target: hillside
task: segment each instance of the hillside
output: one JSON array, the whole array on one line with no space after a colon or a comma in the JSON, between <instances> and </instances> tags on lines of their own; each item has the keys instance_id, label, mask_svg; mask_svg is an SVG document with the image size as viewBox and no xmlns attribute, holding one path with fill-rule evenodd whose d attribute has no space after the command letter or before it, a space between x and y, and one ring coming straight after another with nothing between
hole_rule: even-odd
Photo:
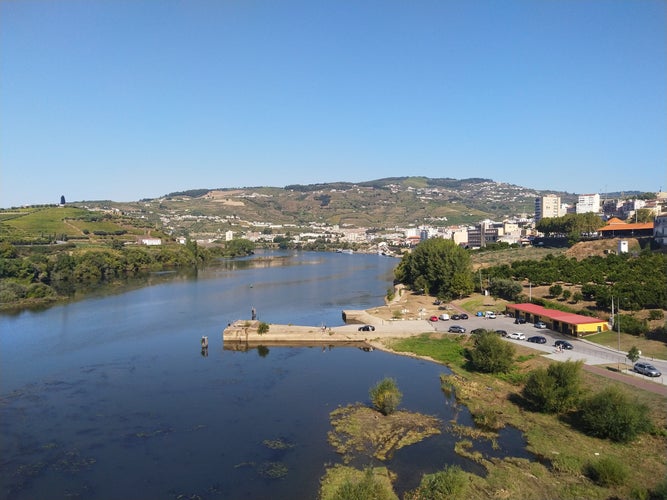
<instances>
[{"instance_id":1,"label":"hillside","mask_svg":"<svg viewBox=\"0 0 667 500\"><path fill-rule=\"evenodd\" d=\"M304 227L317 223L350 227L385 228L417 226L423 224L438 226L476 223L484 219L501 220L508 217L534 214L534 198L546 192L486 179L462 179L414 177L380 179L358 183L345 182L277 187L259 187L199 189L170 193L158 199L146 199L131 203L99 202L80 202L79 205L94 208L116 208L128 214L163 223L175 234L190 232L204 233L208 231L233 230L239 226L247 227L259 222ZM565 203L574 201L574 194L559 193Z\"/></svg>"}]
</instances>

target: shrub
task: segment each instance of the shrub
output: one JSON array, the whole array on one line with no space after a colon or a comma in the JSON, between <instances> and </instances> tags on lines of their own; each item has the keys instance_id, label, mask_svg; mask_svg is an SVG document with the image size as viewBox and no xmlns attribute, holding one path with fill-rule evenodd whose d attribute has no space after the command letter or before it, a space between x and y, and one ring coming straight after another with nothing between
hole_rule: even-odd
<instances>
[{"instance_id":1,"label":"shrub","mask_svg":"<svg viewBox=\"0 0 667 500\"><path fill-rule=\"evenodd\" d=\"M257 331L259 335L264 334L268 332L270 327L268 326L270 325L265 322L261 322L259 323Z\"/></svg>"},{"instance_id":2,"label":"shrub","mask_svg":"<svg viewBox=\"0 0 667 500\"><path fill-rule=\"evenodd\" d=\"M28 286L26 290L26 298L46 298L55 297L56 293L54 289L47 285L42 283L33 283Z\"/></svg>"},{"instance_id":3,"label":"shrub","mask_svg":"<svg viewBox=\"0 0 667 500\"><path fill-rule=\"evenodd\" d=\"M585 472L589 478L599 485L605 487L623 484L629 475L628 470L624 464L611 457L604 457L595 462L592 462L587 465Z\"/></svg>"},{"instance_id":4,"label":"shrub","mask_svg":"<svg viewBox=\"0 0 667 500\"><path fill-rule=\"evenodd\" d=\"M392 378L385 378L379 382L369 390L370 397L373 407L384 415L390 415L396 410L402 398L402 394L398 388L396 381Z\"/></svg>"},{"instance_id":5,"label":"shrub","mask_svg":"<svg viewBox=\"0 0 667 500\"><path fill-rule=\"evenodd\" d=\"M617 319L617 321L620 321L620 329L625 333L636 335L640 335L644 333L648 330L648 324L646 320L640 319L635 317L631 315L621 314ZM618 328L617 324L615 327Z\"/></svg>"},{"instance_id":6,"label":"shrub","mask_svg":"<svg viewBox=\"0 0 667 500\"><path fill-rule=\"evenodd\" d=\"M649 315L648 319L651 320L659 320L664 318L664 313L662 310L658 309L653 309L649 310Z\"/></svg>"},{"instance_id":7,"label":"shrub","mask_svg":"<svg viewBox=\"0 0 667 500\"><path fill-rule=\"evenodd\" d=\"M366 500L370 499L385 500L392 500L397 498L393 491L376 478L372 468L366 468L362 479L358 481L351 479L346 480L335 492L333 496L334 500Z\"/></svg>"},{"instance_id":8,"label":"shrub","mask_svg":"<svg viewBox=\"0 0 667 500\"><path fill-rule=\"evenodd\" d=\"M512 344L504 341L494 333L487 331L476 336L473 349L468 350L468 355L472 368L478 371L489 373L504 373L509 371L514 361L515 348Z\"/></svg>"},{"instance_id":9,"label":"shrub","mask_svg":"<svg viewBox=\"0 0 667 500\"><path fill-rule=\"evenodd\" d=\"M465 494L469 483L466 473L459 467L455 466L448 466L442 471L432 474L424 475L418 488L411 492L408 492L405 497L406 500L441 500L465 498Z\"/></svg>"},{"instance_id":10,"label":"shrub","mask_svg":"<svg viewBox=\"0 0 667 500\"><path fill-rule=\"evenodd\" d=\"M561 413L576 407L581 393L581 371L582 361L573 362L567 361L560 363L552 363L547 369L539 368L531 372L522 391L523 397L534 410L547 413Z\"/></svg>"},{"instance_id":11,"label":"shrub","mask_svg":"<svg viewBox=\"0 0 667 500\"><path fill-rule=\"evenodd\" d=\"M594 437L605 438L620 442L629 442L642 433L650 430L652 425L648 415L648 407L636 401L630 401L628 395L614 386L610 386L585 400L581 406L580 417L580 425L585 433Z\"/></svg>"}]
</instances>

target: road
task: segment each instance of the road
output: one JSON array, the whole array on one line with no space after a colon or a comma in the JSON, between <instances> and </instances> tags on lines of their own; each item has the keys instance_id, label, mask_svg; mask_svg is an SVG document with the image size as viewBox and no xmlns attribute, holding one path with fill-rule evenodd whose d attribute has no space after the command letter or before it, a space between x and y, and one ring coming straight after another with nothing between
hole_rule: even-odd
<instances>
[{"instance_id":1,"label":"road","mask_svg":"<svg viewBox=\"0 0 667 500\"><path fill-rule=\"evenodd\" d=\"M564 361L569 360L582 360L587 367L598 367L589 371L605 375L614 373L629 383L634 383L626 377L636 377L637 384L644 388L653 384L658 384L656 392L667 394L667 361L657 359L641 357L641 361L648 361L658 368L663 374L659 377L647 377L633 371L630 361L625 358L626 353L602 346L586 340L565 335L546 329L539 329L530 324L514 324L514 318L499 315L496 319L488 319L481 317L471 316L466 320L454 320L429 322L436 332L447 332L452 325L463 326L468 334L476 328L483 328L489 330L504 330L508 333L515 332L522 332L527 338L537 335L544 336L548 341L544 344L530 343L524 340L504 339L507 341L544 352L544 356L554 360ZM566 340L573 345L573 350L558 351L554 345L555 340ZM600 367L600 365L618 365L619 373ZM451 309L450 315L457 313Z\"/></svg>"}]
</instances>

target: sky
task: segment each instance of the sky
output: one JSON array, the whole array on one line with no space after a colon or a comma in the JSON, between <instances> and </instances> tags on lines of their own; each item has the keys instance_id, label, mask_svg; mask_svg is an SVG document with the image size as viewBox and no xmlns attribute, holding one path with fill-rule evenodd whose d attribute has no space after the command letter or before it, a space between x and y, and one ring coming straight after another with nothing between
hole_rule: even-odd
<instances>
[{"instance_id":1,"label":"sky","mask_svg":"<svg viewBox=\"0 0 667 500\"><path fill-rule=\"evenodd\" d=\"M189 189L287 185L342 181L357 182L400 176L464 179L477 176L536 189L579 193L667 190L667 3L663 0L335 0L0 0L0 207L68 201L101 200L134 201Z\"/></svg>"}]
</instances>

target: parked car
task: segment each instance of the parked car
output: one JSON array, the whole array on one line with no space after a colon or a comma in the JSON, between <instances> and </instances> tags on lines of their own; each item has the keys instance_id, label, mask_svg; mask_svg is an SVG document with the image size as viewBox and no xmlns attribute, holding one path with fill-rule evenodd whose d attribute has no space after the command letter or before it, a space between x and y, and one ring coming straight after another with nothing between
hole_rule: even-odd
<instances>
[{"instance_id":1,"label":"parked car","mask_svg":"<svg viewBox=\"0 0 667 500\"><path fill-rule=\"evenodd\" d=\"M434 315L435 316L431 316L429 319L430 322L436 322L438 321L438 317Z\"/></svg>"},{"instance_id":2,"label":"parked car","mask_svg":"<svg viewBox=\"0 0 667 500\"><path fill-rule=\"evenodd\" d=\"M656 367L649 363L645 362L638 362L634 364L634 370L638 373L651 377L659 377L662 375L660 371Z\"/></svg>"},{"instance_id":3,"label":"parked car","mask_svg":"<svg viewBox=\"0 0 667 500\"><path fill-rule=\"evenodd\" d=\"M495 333L503 337L507 337L507 331L500 329L496 330L495 329Z\"/></svg>"},{"instance_id":4,"label":"parked car","mask_svg":"<svg viewBox=\"0 0 667 500\"><path fill-rule=\"evenodd\" d=\"M464 333L466 332L466 328L463 327L458 325L453 325L449 327L448 332L453 333Z\"/></svg>"},{"instance_id":5,"label":"parked car","mask_svg":"<svg viewBox=\"0 0 667 500\"><path fill-rule=\"evenodd\" d=\"M527 341L533 343L545 344L547 341L545 337L541 336L532 336L528 338Z\"/></svg>"},{"instance_id":6,"label":"parked car","mask_svg":"<svg viewBox=\"0 0 667 500\"><path fill-rule=\"evenodd\" d=\"M433 302L433 305L440 305L442 303L441 300L437 299Z\"/></svg>"},{"instance_id":7,"label":"parked car","mask_svg":"<svg viewBox=\"0 0 667 500\"><path fill-rule=\"evenodd\" d=\"M448 321L450 318L449 314L443 313L437 318L440 320L444 321Z\"/></svg>"},{"instance_id":8,"label":"parked car","mask_svg":"<svg viewBox=\"0 0 667 500\"><path fill-rule=\"evenodd\" d=\"M485 317L488 319L496 319L496 317L497 317L495 313L491 311L487 311L485 314Z\"/></svg>"},{"instance_id":9,"label":"parked car","mask_svg":"<svg viewBox=\"0 0 667 500\"><path fill-rule=\"evenodd\" d=\"M364 325L360 327L359 326L358 331L375 331L375 327L372 325Z\"/></svg>"},{"instance_id":10,"label":"parked car","mask_svg":"<svg viewBox=\"0 0 667 500\"><path fill-rule=\"evenodd\" d=\"M508 336L509 338L519 340L525 340L526 338L525 334L524 334L520 332L512 332L508 334Z\"/></svg>"},{"instance_id":11,"label":"parked car","mask_svg":"<svg viewBox=\"0 0 667 500\"><path fill-rule=\"evenodd\" d=\"M453 314L451 317L452 320L458 320L460 319L460 315L458 314Z\"/></svg>"},{"instance_id":12,"label":"parked car","mask_svg":"<svg viewBox=\"0 0 667 500\"><path fill-rule=\"evenodd\" d=\"M534 326L539 329L546 329L547 327L546 323L545 323L541 321L536 321L538 322L535 322Z\"/></svg>"},{"instance_id":13,"label":"parked car","mask_svg":"<svg viewBox=\"0 0 667 500\"><path fill-rule=\"evenodd\" d=\"M571 350L573 349L573 345L567 341L563 340L557 340L554 345L557 347L561 347L562 349Z\"/></svg>"},{"instance_id":14,"label":"parked car","mask_svg":"<svg viewBox=\"0 0 667 500\"><path fill-rule=\"evenodd\" d=\"M462 312L459 316L459 319L463 320L467 320L469 318L467 314L463 313Z\"/></svg>"},{"instance_id":15,"label":"parked car","mask_svg":"<svg viewBox=\"0 0 667 500\"><path fill-rule=\"evenodd\" d=\"M514 322L516 324L525 324L526 322L525 318L523 318L517 317Z\"/></svg>"},{"instance_id":16,"label":"parked car","mask_svg":"<svg viewBox=\"0 0 667 500\"><path fill-rule=\"evenodd\" d=\"M485 329L481 328L476 328L471 331L471 334L480 334L486 331Z\"/></svg>"}]
</instances>

